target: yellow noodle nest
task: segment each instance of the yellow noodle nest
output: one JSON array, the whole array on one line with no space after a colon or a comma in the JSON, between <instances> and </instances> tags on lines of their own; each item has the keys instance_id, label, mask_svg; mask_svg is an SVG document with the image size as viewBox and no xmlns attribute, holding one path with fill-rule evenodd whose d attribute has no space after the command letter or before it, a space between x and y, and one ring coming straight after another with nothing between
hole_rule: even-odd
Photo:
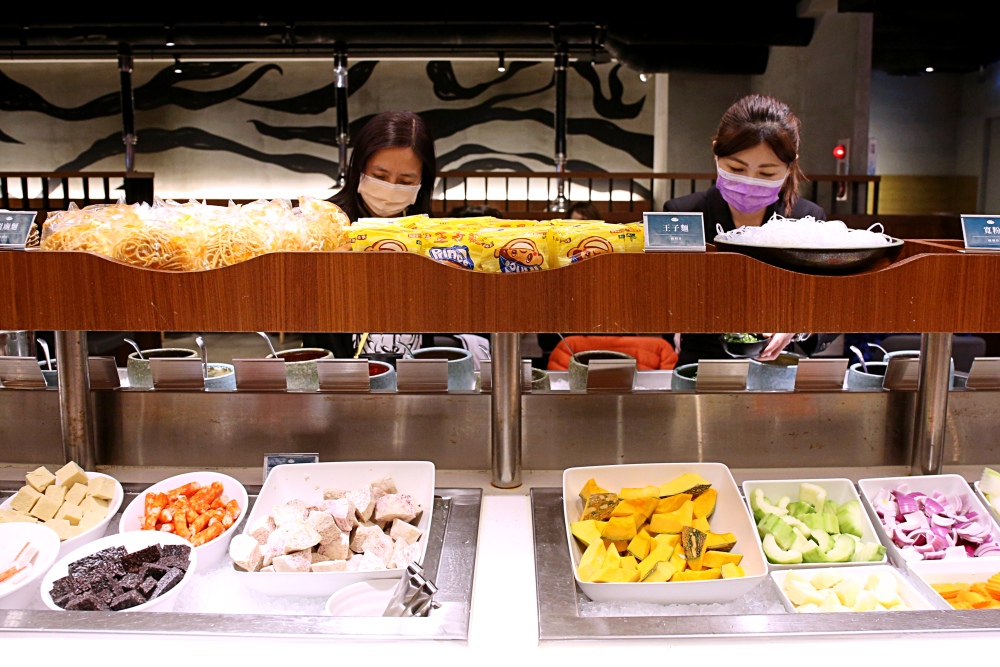
<instances>
[{"instance_id":1,"label":"yellow noodle nest","mask_svg":"<svg viewBox=\"0 0 1000 667\"><path fill-rule=\"evenodd\" d=\"M229 266L268 252L283 251L332 251L346 248L350 242L347 228L351 222L339 207L324 200L302 197L298 208L286 200L259 200L246 205L212 206L196 202L182 204L158 199L153 206L117 204L91 206L50 213L43 230L41 245L42 250L95 252L140 267L168 271L194 271Z\"/></svg>"}]
</instances>

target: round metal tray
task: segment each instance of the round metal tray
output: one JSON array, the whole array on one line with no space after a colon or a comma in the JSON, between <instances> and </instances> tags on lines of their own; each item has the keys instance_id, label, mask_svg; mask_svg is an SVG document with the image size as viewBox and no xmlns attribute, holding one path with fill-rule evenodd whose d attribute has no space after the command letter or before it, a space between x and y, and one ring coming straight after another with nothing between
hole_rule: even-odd
<instances>
[{"instance_id":1,"label":"round metal tray","mask_svg":"<svg viewBox=\"0 0 1000 667\"><path fill-rule=\"evenodd\" d=\"M903 240L893 237L891 243L883 246L863 248L837 248L817 249L767 246L731 243L716 236L713 243L718 251L740 253L769 264L792 271L823 275L842 275L862 272L878 264L883 260L894 261L899 255L903 246Z\"/></svg>"}]
</instances>

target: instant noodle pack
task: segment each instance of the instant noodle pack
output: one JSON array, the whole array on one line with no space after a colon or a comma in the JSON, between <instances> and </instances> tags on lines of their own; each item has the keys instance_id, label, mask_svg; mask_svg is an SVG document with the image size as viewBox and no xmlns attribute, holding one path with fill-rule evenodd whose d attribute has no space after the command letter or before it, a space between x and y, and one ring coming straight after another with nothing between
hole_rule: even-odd
<instances>
[{"instance_id":1,"label":"instant noodle pack","mask_svg":"<svg viewBox=\"0 0 1000 667\"><path fill-rule=\"evenodd\" d=\"M71 250L95 252L135 266L166 271L188 271L212 269L235 264L268 252L279 251L329 251L347 248L349 219L338 206L320 199L300 196L297 207L285 199L261 200L242 205L214 206L194 201L183 204L157 199L153 205L122 203L75 208L50 214L43 229L41 245L42 250Z\"/></svg>"},{"instance_id":2,"label":"instant noodle pack","mask_svg":"<svg viewBox=\"0 0 1000 667\"><path fill-rule=\"evenodd\" d=\"M398 219L363 219L350 227L351 247L353 251L389 251L418 253L437 261L475 271L497 273L520 273L566 266L595 255L613 252L643 252L644 238L642 223L610 224L600 221L558 220L506 220L489 217L467 218L432 218L425 216L412 216Z\"/></svg>"}]
</instances>

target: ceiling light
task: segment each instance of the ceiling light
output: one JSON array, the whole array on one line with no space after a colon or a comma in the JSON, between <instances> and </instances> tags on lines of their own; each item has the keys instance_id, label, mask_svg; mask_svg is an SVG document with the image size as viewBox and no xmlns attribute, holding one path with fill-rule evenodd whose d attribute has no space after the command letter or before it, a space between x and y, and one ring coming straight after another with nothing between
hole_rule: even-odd
<instances>
[{"instance_id":1,"label":"ceiling light","mask_svg":"<svg viewBox=\"0 0 1000 667\"><path fill-rule=\"evenodd\" d=\"M645 82L648 81L648 75L644 72L639 74L639 78L641 82Z\"/></svg>"},{"instance_id":2,"label":"ceiling light","mask_svg":"<svg viewBox=\"0 0 1000 667\"><path fill-rule=\"evenodd\" d=\"M166 26L165 46L170 47L176 46L175 40L173 34L173 30L171 26Z\"/></svg>"},{"instance_id":3,"label":"ceiling light","mask_svg":"<svg viewBox=\"0 0 1000 667\"><path fill-rule=\"evenodd\" d=\"M176 74L182 74L183 72L179 56L174 55L174 67L173 72Z\"/></svg>"},{"instance_id":4,"label":"ceiling light","mask_svg":"<svg viewBox=\"0 0 1000 667\"><path fill-rule=\"evenodd\" d=\"M925 68L925 72L932 73L930 72L934 72L934 68L930 66L929 66Z\"/></svg>"},{"instance_id":5,"label":"ceiling light","mask_svg":"<svg viewBox=\"0 0 1000 667\"><path fill-rule=\"evenodd\" d=\"M498 64L497 71L502 73L506 71L505 61L503 52L499 52L499 59Z\"/></svg>"}]
</instances>

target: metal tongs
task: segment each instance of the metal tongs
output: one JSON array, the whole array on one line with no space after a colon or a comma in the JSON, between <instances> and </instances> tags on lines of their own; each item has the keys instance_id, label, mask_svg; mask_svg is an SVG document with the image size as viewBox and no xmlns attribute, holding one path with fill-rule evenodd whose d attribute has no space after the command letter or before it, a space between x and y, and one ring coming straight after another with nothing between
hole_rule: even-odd
<instances>
[{"instance_id":1,"label":"metal tongs","mask_svg":"<svg viewBox=\"0 0 1000 667\"><path fill-rule=\"evenodd\" d=\"M438 590L435 584L426 577L421 565L415 562L408 565L383 615L385 617L427 617L432 608L436 608L441 605L433 601L433 597Z\"/></svg>"}]
</instances>

